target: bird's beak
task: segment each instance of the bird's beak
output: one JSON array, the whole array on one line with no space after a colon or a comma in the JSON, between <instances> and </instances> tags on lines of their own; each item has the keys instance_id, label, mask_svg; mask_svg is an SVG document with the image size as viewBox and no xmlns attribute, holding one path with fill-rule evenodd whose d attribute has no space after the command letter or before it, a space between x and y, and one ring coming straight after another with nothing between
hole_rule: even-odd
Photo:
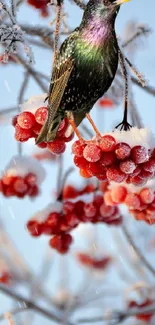
<instances>
[{"instance_id":1,"label":"bird's beak","mask_svg":"<svg viewBox=\"0 0 155 325\"><path fill-rule=\"evenodd\" d=\"M131 0L116 0L113 4L117 6L118 4L118 6L126 2L129 2Z\"/></svg>"}]
</instances>

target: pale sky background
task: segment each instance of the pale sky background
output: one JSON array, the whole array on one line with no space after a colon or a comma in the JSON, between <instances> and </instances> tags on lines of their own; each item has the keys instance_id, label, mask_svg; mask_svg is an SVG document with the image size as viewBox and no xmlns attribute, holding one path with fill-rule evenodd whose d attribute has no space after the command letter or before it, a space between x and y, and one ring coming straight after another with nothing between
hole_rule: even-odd
<instances>
[{"instance_id":1,"label":"pale sky background","mask_svg":"<svg viewBox=\"0 0 155 325\"><path fill-rule=\"evenodd\" d=\"M13 199L5 199L0 196L0 216L5 223L8 235L12 237L21 254L23 255L25 260L37 275L41 269L42 257L48 246L48 239L33 239L25 230L25 223L36 211L43 208L49 203L52 198L52 191L55 187L56 181L56 173L57 169L55 165L45 164L47 174L46 179L42 187L42 194L39 198L32 202L28 199L21 200ZM141 47L135 59L135 63L139 70L143 73L150 84L155 86L155 0L134 0L123 5L117 18L116 29L118 35L121 35L124 27L128 21L135 20L140 23L147 24L152 29L152 33ZM7 108L15 105L18 94L18 90L22 81L22 76L23 68L15 65L9 65L4 67L0 66L0 109ZM134 87L135 98L138 109L142 114L144 124L154 129L155 119L155 102L153 97L137 87ZM0 168L2 171L13 155L17 153L17 144L13 138L14 131L12 127L8 126L2 126L0 130ZM23 5L18 13L18 18L19 22L36 25L37 24L48 24L48 20L44 20L35 10L30 7ZM35 68L49 75L51 70L51 54L49 49L44 51L38 48L33 48L36 63ZM104 114L100 112L100 123L99 127L101 131L104 125L107 130L110 129L110 124L114 125L115 120L119 121L121 119L122 107L111 111L107 110ZM70 16L69 20L73 28L79 25L82 13L81 10L71 4L67 4L66 9ZM25 100L33 95L42 94L37 85L32 80L25 94ZM48 281L48 287L49 292L56 286L58 269L56 267ZM10 306L10 300L0 294L0 314ZM78 285L78 274L75 282L73 274L76 268L71 264L71 268L69 271L70 280ZM70 151L70 146L68 146L65 162L65 166L73 162ZM33 146L27 143L24 147L24 152L29 153L33 151ZM108 238L110 244L110 239L107 228L103 226L104 234L104 238ZM51 322L39 318L36 325L41 325L43 320L47 325ZM93 118L97 118L97 110L93 109ZM82 239L80 236L77 240L78 246ZM115 251L112 243L109 250ZM73 245L73 254L75 249Z\"/></svg>"}]
</instances>

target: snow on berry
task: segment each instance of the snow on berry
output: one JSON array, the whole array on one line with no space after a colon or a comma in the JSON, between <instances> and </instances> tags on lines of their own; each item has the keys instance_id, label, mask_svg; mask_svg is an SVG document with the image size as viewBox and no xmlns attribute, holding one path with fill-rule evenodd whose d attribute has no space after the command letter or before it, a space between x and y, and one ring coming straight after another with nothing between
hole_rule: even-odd
<instances>
[{"instance_id":1,"label":"snow on berry","mask_svg":"<svg viewBox=\"0 0 155 325\"><path fill-rule=\"evenodd\" d=\"M1 182L1 191L5 197L15 196L21 198L25 197L27 195L31 197L34 197L38 195L39 191L39 186L43 181L45 177L45 172L43 168L37 160L33 158L29 157L25 157L15 156L6 167L2 175Z\"/></svg>"},{"instance_id":2,"label":"snow on berry","mask_svg":"<svg viewBox=\"0 0 155 325\"><path fill-rule=\"evenodd\" d=\"M22 112L18 115L14 116L12 120L12 124L15 129L15 139L21 142L25 142L32 138L36 139L38 136L46 120L48 115L48 111L45 100L47 96L43 94L44 95L31 97L26 103L20 105ZM38 147L42 148L46 148L54 154L60 154L64 152L66 147L65 143L69 142L73 139L74 135L73 131L70 127L67 117L65 117L60 124L55 140L48 142L43 142L37 145Z\"/></svg>"},{"instance_id":3,"label":"snow on berry","mask_svg":"<svg viewBox=\"0 0 155 325\"><path fill-rule=\"evenodd\" d=\"M151 132L147 129L139 129L134 127L127 131L121 130L123 131L115 130L114 132L105 134L101 136L98 135L91 140L83 142L77 141L73 144L72 149L74 155L74 162L76 166L80 168L80 175L87 178L94 176L99 180L107 180L110 182L133 184L138 186L143 185L150 179L154 177L155 169L155 156L154 152L155 143L155 139Z\"/></svg>"}]
</instances>

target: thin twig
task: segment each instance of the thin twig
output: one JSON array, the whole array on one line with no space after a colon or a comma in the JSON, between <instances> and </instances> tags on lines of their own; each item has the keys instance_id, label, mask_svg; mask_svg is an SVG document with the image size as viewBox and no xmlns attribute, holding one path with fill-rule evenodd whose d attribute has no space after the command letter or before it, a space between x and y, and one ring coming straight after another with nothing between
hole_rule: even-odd
<instances>
[{"instance_id":1,"label":"thin twig","mask_svg":"<svg viewBox=\"0 0 155 325\"><path fill-rule=\"evenodd\" d=\"M148 34L151 32L151 29L147 28L141 28L141 29L136 32L136 33L132 35L130 39L129 39L122 44L122 48L124 48L131 44L134 40L141 36Z\"/></svg>"},{"instance_id":2,"label":"thin twig","mask_svg":"<svg viewBox=\"0 0 155 325\"><path fill-rule=\"evenodd\" d=\"M5 286L1 285L0 286L0 291L13 299L18 301L23 302L26 304L27 308L32 309L33 309L33 311L37 312L42 315L49 319L58 323L61 323L61 318L60 318L56 315L53 313L42 307L41 307L30 300L26 298L20 294L14 292Z\"/></svg>"}]
</instances>

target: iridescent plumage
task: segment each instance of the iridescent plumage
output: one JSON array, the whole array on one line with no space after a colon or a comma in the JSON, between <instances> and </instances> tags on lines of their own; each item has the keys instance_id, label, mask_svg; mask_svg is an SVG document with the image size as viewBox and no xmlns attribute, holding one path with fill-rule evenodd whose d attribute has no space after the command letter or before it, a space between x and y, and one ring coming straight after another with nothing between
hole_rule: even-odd
<instances>
[{"instance_id":1,"label":"iridescent plumage","mask_svg":"<svg viewBox=\"0 0 155 325\"><path fill-rule=\"evenodd\" d=\"M85 116L85 114L89 112L98 99L107 91L111 84L117 71L118 61L118 46L114 26L119 7L112 4L113 0L90 0L87 5L80 26L73 31L60 47L53 70L49 92L49 97L48 110L49 108L48 118L37 139L37 143L44 141L48 142L54 139L55 137L61 121L68 112L72 112L76 126L78 126Z\"/></svg>"}]
</instances>

